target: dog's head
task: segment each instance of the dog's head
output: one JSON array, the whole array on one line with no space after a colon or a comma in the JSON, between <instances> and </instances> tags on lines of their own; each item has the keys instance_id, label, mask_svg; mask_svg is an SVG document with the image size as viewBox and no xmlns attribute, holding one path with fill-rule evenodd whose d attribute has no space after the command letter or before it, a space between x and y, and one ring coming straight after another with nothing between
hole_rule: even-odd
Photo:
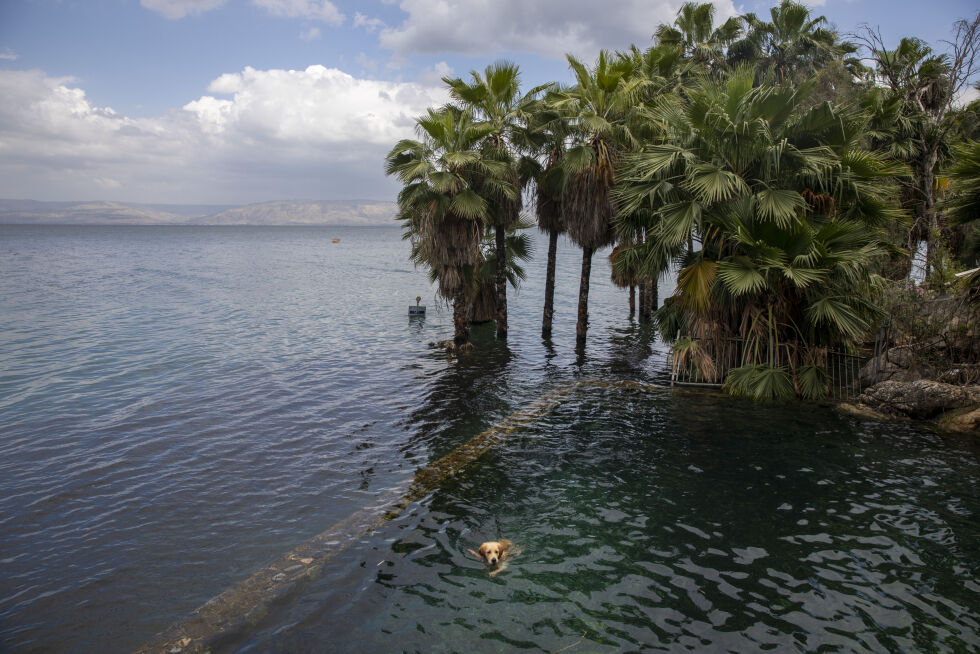
<instances>
[{"instance_id":1,"label":"dog's head","mask_svg":"<svg viewBox=\"0 0 980 654\"><path fill-rule=\"evenodd\" d=\"M499 564L506 557L508 550L512 547L512 543L506 539L501 539L498 541L489 541L482 544L477 552L470 550L470 552L482 559L490 566L494 566Z\"/></svg>"},{"instance_id":2,"label":"dog's head","mask_svg":"<svg viewBox=\"0 0 980 654\"><path fill-rule=\"evenodd\" d=\"M504 557L504 549L500 543L496 541L482 543L478 551L480 556L490 565L495 565Z\"/></svg>"}]
</instances>

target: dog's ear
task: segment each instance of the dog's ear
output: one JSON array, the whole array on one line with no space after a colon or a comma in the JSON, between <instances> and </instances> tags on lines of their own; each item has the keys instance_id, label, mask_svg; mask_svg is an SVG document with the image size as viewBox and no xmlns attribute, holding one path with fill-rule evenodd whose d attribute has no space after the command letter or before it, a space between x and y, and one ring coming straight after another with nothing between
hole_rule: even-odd
<instances>
[{"instance_id":1,"label":"dog's ear","mask_svg":"<svg viewBox=\"0 0 980 654\"><path fill-rule=\"evenodd\" d=\"M475 551L471 549L468 549L469 552L478 558L483 558L482 554Z\"/></svg>"}]
</instances>

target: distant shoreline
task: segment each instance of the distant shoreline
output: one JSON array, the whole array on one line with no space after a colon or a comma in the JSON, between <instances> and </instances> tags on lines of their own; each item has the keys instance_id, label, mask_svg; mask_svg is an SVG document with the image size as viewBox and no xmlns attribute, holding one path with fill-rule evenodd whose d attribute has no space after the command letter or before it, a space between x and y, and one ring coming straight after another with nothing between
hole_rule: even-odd
<instances>
[{"instance_id":1,"label":"distant shoreline","mask_svg":"<svg viewBox=\"0 0 980 654\"><path fill-rule=\"evenodd\" d=\"M198 228L212 227L233 228L238 227L261 228L300 227L323 228L356 228L377 229L398 228L402 227L394 221L389 224L356 224L334 223L301 223L261 224L243 223L239 224L231 223L218 224L204 223L140 223L118 222L113 223L105 222L67 223L45 222L8 222L0 221L0 227L156 227L162 227L166 228L177 227L189 227Z\"/></svg>"},{"instance_id":2,"label":"distant shoreline","mask_svg":"<svg viewBox=\"0 0 980 654\"><path fill-rule=\"evenodd\" d=\"M0 199L0 224L51 225L212 225L291 226L386 226L394 223L397 207L394 202L367 200L321 201L275 201L242 205L200 205L142 204L99 201L91 202L42 202L31 200Z\"/></svg>"}]
</instances>

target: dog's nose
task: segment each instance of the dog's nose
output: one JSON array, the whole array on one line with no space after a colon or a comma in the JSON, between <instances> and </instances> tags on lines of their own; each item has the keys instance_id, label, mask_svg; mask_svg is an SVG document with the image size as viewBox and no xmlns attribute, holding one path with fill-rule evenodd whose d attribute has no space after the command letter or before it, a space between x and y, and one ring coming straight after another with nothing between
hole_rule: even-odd
<instances>
[{"instance_id":1,"label":"dog's nose","mask_svg":"<svg viewBox=\"0 0 980 654\"><path fill-rule=\"evenodd\" d=\"M496 564L497 560L496 558L491 558L490 561L491 564Z\"/></svg>"}]
</instances>

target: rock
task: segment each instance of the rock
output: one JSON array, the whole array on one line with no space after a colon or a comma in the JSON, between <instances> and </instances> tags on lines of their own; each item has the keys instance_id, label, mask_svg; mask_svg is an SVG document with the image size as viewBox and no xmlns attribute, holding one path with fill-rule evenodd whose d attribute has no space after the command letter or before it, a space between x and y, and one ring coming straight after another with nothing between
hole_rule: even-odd
<instances>
[{"instance_id":1,"label":"rock","mask_svg":"<svg viewBox=\"0 0 980 654\"><path fill-rule=\"evenodd\" d=\"M980 408L975 408L962 411L956 411L942 417L939 422L940 427L952 431L964 433L975 433L980 434Z\"/></svg>"},{"instance_id":2,"label":"rock","mask_svg":"<svg viewBox=\"0 0 980 654\"><path fill-rule=\"evenodd\" d=\"M865 404L861 403L842 403L837 406L837 409L854 417L877 420L889 420L889 416L873 409Z\"/></svg>"},{"instance_id":3,"label":"rock","mask_svg":"<svg viewBox=\"0 0 980 654\"><path fill-rule=\"evenodd\" d=\"M876 382L891 381L909 382L921 379L935 379L938 372L931 366L918 360L918 350L910 346L897 346L886 351L877 357L877 379L875 379L875 358L869 361L861 368L860 375L861 386L867 386Z\"/></svg>"},{"instance_id":4,"label":"rock","mask_svg":"<svg viewBox=\"0 0 980 654\"><path fill-rule=\"evenodd\" d=\"M922 419L934 418L952 410L965 408L980 409L980 386L959 386L921 379L913 382L886 381L881 382L865 390L857 399L859 403L886 415Z\"/></svg>"}]
</instances>

